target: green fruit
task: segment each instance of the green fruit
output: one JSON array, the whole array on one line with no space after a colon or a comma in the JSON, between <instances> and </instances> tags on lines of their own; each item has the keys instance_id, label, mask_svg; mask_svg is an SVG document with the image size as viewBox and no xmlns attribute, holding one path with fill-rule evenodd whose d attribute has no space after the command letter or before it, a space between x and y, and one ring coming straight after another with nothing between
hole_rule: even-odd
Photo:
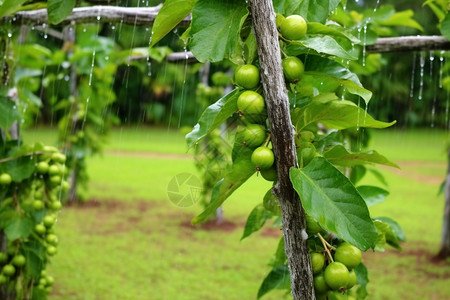
<instances>
[{"instance_id":1,"label":"green fruit","mask_svg":"<svg viewBox=\"0 0 450 300\"><path fill-rule=\"evenodd\" d=\"M32 206L33 204L33 209L36 210L42 210L44 207L44 202L40 200L34 200Z\"/></svg>"},{"instance_id":2,"label":"green fruit","mask_svg":"<svg viewBox=\"0 0 450 300\"><path fill-rule=\"evenodd\" d=\"M50 176L57 175L62 175L62 171L60 165L54 164L49 167L48 172Z\"/></svg>"},{"instance_id":3,"label":"green fruit","mask_svg":"<svg viewBox=\"0 0 450 300\"><path fill-rule=\"evenodd\" d=\"M260 78L259 70L256 66L249 64L247 64L242 66L236 71L235 78L236 84L244 88L245 89L252 89L256 88L259 84Z\"/></svg>"},{"instance_id":4,"label":"green fruit","mask_svg":"<svg viewBox=\"0 0 450 300\"><path fill-rule=\"evenodd\" d=\"M45 234L46 230L46 227L42 224L38 224L35 227L35 231L39 234L41 234L39 235Z\"/></svg>"},{"instance_id":5,"label":"green fruit","mask_svg":"<svg viewBox=\"0 0 450 300\"><path fill-rule=\"evenodd\" d=\"M38 163L36 167L36 171L41 174L44 174L48 172L49 168L49 166L47 162L43 161L42 161Z\"/></svg>"},{"instance_id":6,"label":"green fruit","mask_svg":"<svg viewBox=\"0 0 450 300\"><path fill-rule=\"evenodd\" d=\"M346 294L342 294L341 292L337 291L329 291L328 294L328 299L331 300L348 300L348 295Z\"/></svg>"},{"instance_id":7,"label":"green fruit","mask_svg":"<svg viewBox=\"0 0 450 300\"><path fill-rule=\"evenodd\" d=\"M335 260L344 264L347 268L352 269L359 265L361 263L362 257L361 250L360 250L356 247L352 245L347 243L343 243L337 247L334 256Z\"/></svg>"},{"instance_id":8,"label":"green fruit","mask_svg":"<svg viewBox=\"0 0 450 300\"><path fill-rule=\"evenodd\" d=\"M276 25L278 29L279 29L282 23L284 22L285 18L283 15L277 13L276 16Z\"/></svg>"},{"instance_id":9,"label":"green fruit","mask_svg":"<svg viewBox=\"0 0 450 300\"><path fill-rule=\"evenodd\" d=\"M38 200L42 200L43 198L44 193L42 189L37 189L39 190L35 190L34 194L34 198Z\"/></svg>"},{"instance_id":10,"label":"green fruit","mask_svg":"<svg viewBox=\"0 0 450 300\"><path fill-rule=\"evenodd\" d=\"M23 267L25 265L26 261L26 260L25 256L24 256L20 254L16 255L15 255L12 260L12 264L18 267Z\"/></svg>"},{"instance_id":11,"label":"green fruit","mask_svg":"<svg viewBox=\"0 0 450 300\"><path fill-rule=\"evenodd\" d=\"M325 259L324 255L320 253L314 252L315 253L311 253L311 258L312 268L313 274L317 274L321 272L325 264Z\"/></svg>"},{"instance_id":12,"label":"green fruit","mask_svg":"<svg viewBox=\"0 0 450 300\"><path fill-rule=\"evenodd\" d=\"M11 175L7 173L2 173L0 176L0 184L3 185L9 185L12 181Z\"/></svg>"},{"instance_id":13,"label":"green fruit","mask_svg":"<svg viewBox=\"0 0 450 300\"><path fill-rule=\"evenodd\" d=\"M327 284L331 289L336 290L346 288L347 285L349 280L349 271L345 265L339 262L331 262L326 268L324 272L324 277Z\"/></svg>"},{"instance_id":14,"label":"green fruit","mask_svg":"<svg viewBox=\"0 0 450 300\"><path fill-rule=\"evenodd\" d=\"M318 274L320 275L314 276L313 280L314 284L314 288L317 294L318 293L323 293L327 291L328 291L329 288L327 284L323 274Z\"/></svg>"},{"instance_id":15,"label":"green fruit","mask_svg":"<svg viewBox=\"0 0 450 300\"><path fill-rule=\"evenodd\" d=\"M274 161L274 155L272 151L272 150L265 146L260 146L254 150L251 156L251 161L255 167L259 170L266 169L270 168L273 165Z\"/></svg>"},{"instance_id":16,"label":"green fruit","mask_svg":"<svg viewBox=\"0 0 450 300\"><path fill-rule=\"evenodd\" d=\"M299 81L302 76L304 72L304 66L301 60L296 57L292 56L294 57L288 57L283 59L282 62L283 73L284 73L286 79L291 82L296 83Z\"/></svg>"},{"instance_id":17,"label":"green fruit","mask_svg":"<svg viewBox=\"0 0 450 300\"><path fill-rule=\"evenodd\" d=\"M68 191L70 189L70 185L68 181L66 180L64 180L61 185L61 189L64 191Z\"/></svg>"},{"instance_id":18,"label":"green fruit","mask_svg":"<svg viewBox=\"0 0 450 300\"><path fill-rule=\"evenodd\" d=\"M54 234L49 234L46 236L46 240L49 244L56 245L57 245L58 241L58 237Z\"/></svg>"},{"instance_id":19,"label":"green fruit","mask_svg":"<svg viewBox=\"0 0 450 300\"><path fill-rule=\"evenodd\" d=\"M57 200L58 201L52 201L50 204L50 208L53 210L58 211L62 209L62 205L61 202Z\"/></svg>"},{"instance_id":20,"label":"green fruit","mask_svg":"<svg viewBox=\"0 0 450 300\"><path fill-rule=\"evenodd\" d=\"M8 258L8 254L4 252L0 252L0 264L6 262Z\"/></svg>"},{"instance_id":21,"label":"green fruit","mask_svg":"<svg viewBox=\"0 0 450 300\"><path fill-rule=\"evenodd\" d=\"M54 278L51 276L47 276L46 279L47 282L47 286L52 286L54 283Z\"/></svg>"},{"instance_id":22,"label":"green fruit","mask_svg":"<svg viewBox=\"0 0 450 300\"><path fill-rule=\"evenodd\" d=\"M5 275L1 274L0 275L0 285L5 284L8 280L8 279Z\"/></svg>"},{"instance_id":23,"label":"green fruit","mask_svg":"<svg viewBox=\"0 0 450 300\"><path fill-rule=\"evenodd\" d=\"M281 23L280 27L280 31L283 37L289 40L298 40L302 38L306 35L307 31L307 24L303 17L299 15L292 15L287 17L286 17L284 21Z\"/></svg>"},{"instance_id":24,"label":"green fruit","mask_svg":"<svg viewBox=\"0 0 450 300\"><path fill-rule=\"evenodd\" d=\"M52 160L59 163L63 164L66 160L66 155L65 155L61 153L57 152L58 153L53 153L52 156Z\"/></svg>"},{"instance_id":25,"label":"green fruit","mask_svg":"<svg viewBox=\"0 0 450 300\"><path fill-rule=\"evenodd\" d=\"M49 180L52 185L57 185L61 183L62 181L62 180L61 176L57 175L54 175L50 177Z\"/></svg>"},{"instance_id":26,"label":"green fruit","mask_svg":"<svg viewBox=\"0 0 450 300\"><path fill-rule=\"evenodd\" d=\"M265 108L265 104L264 99L261 95L256 92L252 91L244 91L239 97L237 101L237 106L240 111L245 115L248 114L252 115L259 114L263 112Z\"/></svg>"},{"instance_id":27,"label":"green fruit","mask_svg":"<svg viewBox=\"0 0 450 300\"><path fill-rule=\"evenodd\" d=\"M47 282L46 278L40 278L39 283L40 286L44 286L44 288L47 284Z\"/></svg>"},{"instance_id":28,"label":"green fruit","mask_svg":"<svg viewBox=\"0 0 450 300\"><path fill-rule=\"evenodd\" d=\"M266 169L262 169L260 172L261 175L265 180L270 181L276 181L277 179L277 171L275 167L273 166L270 168Z\"/></svg>"},{"instance_id":29,"label":"green fruit","mask_svg":"<svg viewBox=\"0 0 450 300\"><path fill-rule=\"evenodd\" d=\"M47 228L49 228L53 226L56 220L56 217L53 215L48 215L44 217L43 222L44 226Z\"/></svg>"},{"instance_id":30,"label":"green fruit","mask_svg":"<svg viewBox=\"0 0 450 300\"><path fill-rule=\"evenodd\" d=\"M8 264L3 267L2 272L4 275L10 277L8 276L12 276L14 275L16 270L15 271L15 267L11 264Z\"/></svg>"},{"instance_id":31,"label":"green fruit","mask_svg":"<svg viewBox=\"0 0 450 300\"><path fill-rule=\"evenodd\" d=\"M248 124L244 129L241 134L241 137L246 146L251 148L255 148L263 144L266 138L266 134L265 127L261 125L255 124Z\"/></svg>"},{"instance_id":32,"label":"green fruit","mask_svg":"<svg viewBox=\"0 0 450 300\"><path fill-rule=\"evenodd\" d=\"M357 276L355 271L354 270L350 270L352 271L349 271L349 280L347 284L347 289L350 289L356 284L357 280Z\"/></svg>"},{"instance_id":33,"label":"green fruit","mask_svg":"<svg viewBox=\"0 0 450 300\"><path fill-rule=\"evenodd\" d=\"M306 230L309 235L313 235L318 233L322 231L323 230L318 222L312 217L308 215L306 215Z\"/></svg>"},{"instance_id":34,"label":"green fruit","mask_svg":"<svg viewBox=\"0 0 450 300\"><path fill-rule=\"evenodd\" d=\"M51 245L49 247L48 245L46 251L49 256L54 256L57 252L57 248L55 246Z\"/></svg>"}]
</instances>

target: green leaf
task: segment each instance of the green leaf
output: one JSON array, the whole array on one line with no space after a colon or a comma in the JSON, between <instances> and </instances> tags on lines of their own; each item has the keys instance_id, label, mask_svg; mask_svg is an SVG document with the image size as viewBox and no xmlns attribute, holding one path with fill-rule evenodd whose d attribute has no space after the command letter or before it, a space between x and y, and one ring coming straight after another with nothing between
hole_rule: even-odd
<instances>
[{"instance_id":1,"label":"green leaf","mask_svg":"<svg viewBox=\"0 0 450 300\"><path fill-rule=\"evenodd\" d=\"M294 111L294 123L298 131L313 123L321 123L331 129L344 129L356 127L383 128L389 127L396 123L395 121L388 123L375 120L363 109L359 107L352 102L338 99L333 100L325 99L321 99L320 96L315 98L307 105Z\"/></svg>"},{"instance_id":2,"label":"green leaf","mask_svg":"<svg viewBox=\"0 0 450 300\"><path fill-rule=\"evenodd\" d=\"M19 182L29 177L33 174L35 166L35 161L28 156L23 156L15 159L4 162L2 166L4 170L6 170L11 176L13 182Z\"/></svg>"},{"instance_id":3,"label":"green leaf","mask_svg":"<svg viewBox=\"0 0 450 300\"><path fill-rule=\"evenodd\" d=\"M355 267L354 270L357 276L357 291L356 289L357 299L358 299L362 300L366 298L368 294L367 289L367 285L369 282L367 269L363 263L362 263Z\"/></svg>"},{"instance_id":4,"label":"green leaf","mask_svg":"<svg viewBox=\"0 0 450 300\"><path fill-rule=\"evenodd\" d=\"M348 178L344 175L323 157L316 157L304 169L290 168L290 179L301 200L306 213L313 217L325 229L335 233L344 240L356 246L364 251L373 246L377 236L376 229L370 216L366 203Z\"/></svg>"},{"instance_id":5,"label":"green leaf","mask_svg":"<svg viewBox=\"0 0 450 300\"><path fill-rule=\"evenodd\" d=\"M279 205L279 201L277 197L272 193L272 188L266 192L266 193L263 199L263 205L265 208L265 209L269 211L273 214L279 216L281 216L281 210Z\"/></svg>"},{"instance_id":6,"label":"green leaf","mask_svg":"<svg viewBox=\"0 0 450 300\"><path fill-rule=\"evenodd\" d=\"M57 24L63 21L72 11L75 6L76 2L76 0L48 0L47 10L48 12L48 18L50 23L53 24Z\"/></svg>"},{"instance_id":7,"label":"green leaf","mask_svg":"<svg viewBox=\"0 0 450 300\"><path fill-rule=\"evenodd\" d=\"M225 177L216 184L213 189L210 203L203 212L192 220L192 224L196 224L204 221L220 207L225 200L249 178L255 173L255 168L250 159L253 150L243 147L240 154L233 163L232 168L225 176Z\"/></svg>"},{"instance_id":8,"label":"green leaf","mask_svg":"<svg viewBox=\"0 0 450 300\"><path fill-rule=\"evenodd\" d=\"M450 40L450 13L447 13L441 24L440 29L441 32L444 37L448 40Z\"/></svg>"},{"instance_id":9,"label":"green leaf","mask_svg":"<svg viewBox=\"0 0 450 300\"><path fill-rule=\"evenodd\" d=\"M386 238L386 233L390 230L388 225L380 221L374 219L374 223L377 229L377 237L374 248L374 251L380 252L384 252L387 241Z\"/></svg>"},{"instance_id":10,"label":"green leaf","mask_svg":"<svg viewBox=\"0 0 450 300\"><path fill-rule=\"evenodd\" d=\"M314 34L327 35L332 36L336 38L342 38L347 39L353 43L358 45L361 41L357 38L349 31L343 27L331 24L327 25L322 25L324 24L314 22L310 22L309 24L308 22L307 33L310 34Z\"/></svg>"},{"instance_id":11,"label":"green leaf","mask_svg":"<svg viewBox=\"0 0 450 300\"><path fill-rule=\"evenodd\" d=\"M241 238L241 240L249 236L253 233L259 230L263 227L267 220L271 218L273 216L271 212L266 209L262 204L259 204L252 210L247 219L243 234Z\"/></svg>"},{"instance_id":12,"label":"green leaf","mask_svg":"<svg viewBox=\"0 0 450 300\"><path fill-rule=\"evenodd\" d=\"M365 186L358 186L357 189L360 194L365 201L368 207L372 206L379 203L383 202L385 199L389 194L390 193L386 190L375 186L367 186L363 185Z\"/></svg>"},{"instance_id":13,"label":"green leaf","mask_svg":"<svg viewBox=\"0 0 450 300\"><path fill-rule=\"evenodd\" d=\"M288 53L295 53L300 54L305 52L305 48L313 50L320 54L326 54L332 56L337 57L348 60L357 60L359 57L354 56L346 50L345 50L341 44L332 37L328 36L313 36L315 37L310 37L300 40L291 41L291 43L288 47Z\"/></svg>"},{"instance_id":14,"label":"green leaf","mask_svg":"<svg viewBox=\"0 0 450 300\"><path fill-rule=\"evenodd\" d=\"M277 249L270 264L272 267L276 267L281 266L286 264L287 259L285 251L284 237L282 236L279 241L277 248Z\"/></svg>"},{"instance_id":15,"label":"green leaf","mask_svg":"<svg viewBox=\"0 0 450 300\"><path fill-rule=\"evenodd\" d=\"M239 33L242 25L248 15L247 4L243 1L238 0L220 1L198 0L192 13L192 20L190 33L191 37L190 42L190 48L196 58L201 62L208 60L212 62L216 62L221 61L232 54L236 44L239 40Z\"/></svg>"},{"instance_id":16,"label":"green leaf","mask_svg":"<svg viewBox=\"0 0 450 300\"><path fill-rule=\"evenodd\" d=\"M406 11L397 12L388 19L384 21L379 21L379 24L387 26L400 26L409 27L417 29L421 31L424 31L423 27L413 19L412 18L414 14L415 13L411 10L404 10Z\"/></svg>"},{"instance_id":17,"label":"green leaf","mask_svg":"<svg viewBox=\"0 0 450 300\"><path fill-rule=\"evenodd\" d=\"M322 154L327 160L336 165L344 166L349 167L357 165L372 163L373 164L379 164L399 168L399 166L393 162L392 162L374 150L362 152L353 153L348 151L344 146L340 145L336 145Z\"/></svg>"},{"instance_id":18,"label":"green leaf","mask_svg":"<svg viewBox=\"0 0 450 300\"><path fill-rule=\"evenodd\" d=\"M187 16L191 13L194 6L197 0L166 0L158 13L158 15L156 16L152 30L152 35L150 47L153 46L165 36L183 20Z\"/></svg>"},{"instance_id":19,"label":"green leaf","mask_svg":"<svg viewBox=\"0 0 450 300\"><path fill-rule=\"evenodd\" d=\"M4 130L8 130L14 122L20 120L21 116L14 102L5 97L0 97L0 127L4 129Z\"/></svg>"},{"instance_id":20,"label":"green leaf","mask_svg":"<svg viewBox=\"0 0 450 300\"><path fill-rule=\"evenodd\" d=\"M264 295L270 291L274 289L290 289L290 279L289 270L287 265L277 266L277 267L273 268L263 281L258 291L257 298L258 300Z\"/></svg>"},{"instance_id":21,"label":"green leaf","mask_svg":"<svg viewBox=\"0 0 450 300\"><path fill-rule=\"evenodd\" d=\"M42 243L37 240L33 238L28 241L21 246L23 253L27 260L26 266L25 267L26 273L29 278L33 278L35 280L39 280L41 272L45 266L44 260L45 256L45 247Z\"/></svg>"},{"instance_id":22,"label":"green leaf","mask_svg":"<svg viewBox=\"0 0 450 300\"><path fill-rule=\"evenodd\" d=\"M31 233L33 228L33 224L31 220L27 218L23 218L19 217L14 219L5 227L4 231L6 235L8 238L8 240L13 241L20 238L27 238L30 234Z\"/></svg>"},{"instance_id":23,"label":"green leaf","mask_svg":"<svg viewBox=\"0 0 450 300\"><path fill-rule=\"evenodd\" d=\"M322 23L326 21L331 12L337 7L341 0L304 0L300 2L299 8L297 13L305 17L308 22L318 22Z\"/></svg>"},{"instance_id":24,"label":"green leaf","mask_svg":"<svg viewBox=\"0 0 450 300\"><path fill-rule=\"evenodd\" d=\"M0 18L4 17L4 16L12 14L19 10L23 3L27 2L29 0L4 0L2 5L0 7Z\"/></svg>"},{"instance_id":25,"label":"green leaf","mask_svg":"<svg viewBox=\"0 0 450 300\"><path fill-rule=\"evenodd\" d=\"M237 99L242 91L238 89L236 89L231 92L225 96L220 99L215 103L206 108L199 119L198 124L196 124L191 132L186 135L186 140L189 147L191 147L196 143L221 124L233 114L237 111Z\"/></svg>"},{"instance_id":26,"label":"green leaf","mask_svg":"<svg viewBox=\"0 0 450 300\"><path fill-rule=\"evenodd\" d=\"M375 219L383 222L387 224L388 224L392 231L398 239L399 240L404 242L406 241L406 237L400 225L394 220L388 217L376 217Z\"/></svg>"}]
</instances>

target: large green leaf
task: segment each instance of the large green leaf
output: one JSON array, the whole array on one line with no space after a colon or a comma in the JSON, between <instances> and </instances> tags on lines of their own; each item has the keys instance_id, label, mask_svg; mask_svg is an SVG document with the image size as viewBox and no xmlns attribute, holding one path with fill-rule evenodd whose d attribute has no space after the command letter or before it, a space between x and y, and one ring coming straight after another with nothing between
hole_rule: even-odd
<instances>
[{"instance_id":1,"label":"large green leaf","mask_svg":"<svg viewBox=\"0 0 450 300\"><path fill-rule=\"evenodd\" d=\"M189 147L191 147L200 140L230 117L233 113L237 111L237 99L242 91L236 89L231 92L217 101L217 102L211 105L204 111L199 119L198 124L196 124L191 132L186 135L186 140Z\"/></svg>"},{"instance_id":2,"label":"large green leaf","mask_svg":"<svg viewBox=\"0 0 450 300\"><path fill-rule=\"evenodd\" d=\"M0 18L1 18L7 15L14 13L19 10L23 3L27 2L29 0L4 0L2 5L0 7Z\"/></svg>"},{"instance_id":3,"label":"large green leaf","mask_svg":"<svg viewBox=\"0 0 450 300\"><path fill-rule=\"evenodd\" d=\"M313 36L300 40L291 41L290 45L288 48L289 53L299 54L307 52L307 48L313 50L319 54L326 54L333 57L337 57L348 60L355 60L359 58L353 55L343 48L342 44L330 36Z\"/></svg>"},{"instance_id":4,"label":"large green leaf","mask_svg":"<svg viewBox=\"0 0 450 300\"><path fill-rule=\"evenodd\" d=\"M308 22L307 33L310 34L314 34L327 35L332 36L336 38L343 38L347 39L353 43L358 45L361 41L353 35L350 31L343 27L332 24L326 25L320 23L314 22L310 22L309 24Z\"/></svg>"},{"instance_id":5,"label":"large green leaf","mask_svg":"<svg viewBox=\"0 0 450 300\"><path fill-rule=\"evenodd\" d=\"M356 127L383 128L389 127L396 123L395 121L388 123L373 119L365 110L359 107L352 102L344 100L336 99L332 100L328 97L323 97L320 95L314 98L309 104L301 108L295 109L293 119L298 131L313 123L321 123L328 128L339 129L344 129Z\"/></svg>"},{"instance_id":6,"label":"large green leaf","mask_svg":"<svg viewBox=\"0 0 450 300\"><path fill-rule=\"evenodd\" d=\"M48 0L47 10L48 12L48 18L50 23L53 24L57 24L63 21L72 11L75 6L76 2L76 0Z\"/></svg>"},{"instance_id":7,"label":"large green leaf","mask_svg":"<svg viewBox=\"0 0 450 300\"><path fill-rule=\"evenodd\" d=\"M322 154L327 160L336 165L344 166L349 167L357 165L365 164L370 163L375 164L379 164L399 168L399 166L374 150L362 152L353 153L348 151L344 146L340 145L335 145Z\"/></svg>"},{"instance_id":8,"label":"large green leaf","mask_svg":"<svg viewBox=\"0 0 450 300\"><path fill-rule=\"evenodd\" d=\"M212 192L211 201L203 212L192 220L193 225L204 221L217 210L228 197L255 173L255 168L250 159L252 152L252 150L243 146L240 150L240 154L233 163L231 170L226 174L224 178L215 185Z\"/></svg>"},{"instance_id":9,"label":"large green leaf","mask_svg":"<svg viewBox=\"0 0 450 300\"><path fill-rule=\"evenodd\" d=\"M389 191L386 190L375 186L368 186L364 185L362 186L358 186L357 189L360 194L365 201L368 207L375 205L375 204L383 202L388 195L389 195Z\"/></svg>"},{"instance_id":10,"label":"large green leaf","mask_svg":"<svg viewBox=\"0 0 450 300\"><path fill-rule=\"evenodd\" d=\"M10 241L13 241L20 238L27 238L30 234L32 231L33 227L33 223L30 219L26 218L19 217L14 219L5 227L4 231L6 235Z\"/></svg>"},{"instance_id":11,"label":"large green leaf","mask_svg":"<svg viewBox=\"0 0 450 300\"><path fill-rule=\"evenodd\" d=\"M247 219L243 234L241 238L241 240L249 236L253 233L259 230L263 227L267 220L271 218L274 215L264 207L263 204L259 204L252 210Z\"/></svg>"},{"instance_id":12,"label":"large green leaf","mask_svg":"<svg viewBox=\"0 0 450 300\"><path fill-rule=\"evenodd\" d=\"M304 73L304 74L300 82L296 85L300 87L310 86L317 90L317 91L321 93L334 92L343 87L350 93L360 96L368 103L372 96L372 92L358 85L352 81L347 79L342 79L326 74L313 71L308 71Z\"/></svg>"},{"instance_id":13,"label":"large green leaf","mask_svg":"<svg viewBox=\"0 0 450 300\"><path fill-rule=\"evenodd\" d=\"M450 13L447 13L441 24L440 30L443 36L448 40L450 40Z\"/></svg>"},{"instance_id":14,"label":"large green leaf","mask_svg":"<svg viewBox=\"0 0 450 300\"><path fill-rule=\"evenodd\" d=\"M376 229L370 216L366 203L348 178L344 175L323 157L316 157L304 169L290 168L290 178L293 185L300 197L304 208L307 213L319 222L322 228L335 233L344 240L356 246L364 251L373 246L377 236Z\"/></svg>"},{"instance_id":15,"label":"large green leaf","mask_svg":"<svg viewBox=\"0 0 450 300\"><path fill-rule=\"evenodd\" d=\"M199 61L203 62L207 60L214 62L221 61L226 57L230 56L239 40L239 35L240 29L248 14L247 5L245 1L235 0L222 1L198 0L192 13L192 20L190 33L191 37L190 42L190 48L194 55Z\"/></svg>"},{"instance_id":16,"label":"large green leaf","mask_svg":"<svg viewBox=\"0 0 450 300\"><path fill-rule=\"evenodd\" d=\"M155 19L154 24L152 28L152 38L150 46L151 47L159 41L173 29L178 24L187 16L191 13L194 6L197 0L166 0L157 15Z\"/></svg>"},{"instance_id":17,"label":"large green leaf","mask_svg":"<svg viewBox=\"0 0 450 300\"><path fill-rule=\"evenodd\" d=\"M14 122L20 120L21 116L14 102L5 97L0 97L0 127L6 130L8 130Z\"/></svg>"},{"instance_id":18,"label":"large green leaf","mask_svg":"<svg viewBox=\"0 0 450 300\"><path fill-rule=\"evenodd\" d=\"M263 296L270 291L274 289L290 289L290 277L289 270L287 265L282 265L273 268L263 281L258 291L257 298L258 300Z\"/></svg>"}]
</instances>

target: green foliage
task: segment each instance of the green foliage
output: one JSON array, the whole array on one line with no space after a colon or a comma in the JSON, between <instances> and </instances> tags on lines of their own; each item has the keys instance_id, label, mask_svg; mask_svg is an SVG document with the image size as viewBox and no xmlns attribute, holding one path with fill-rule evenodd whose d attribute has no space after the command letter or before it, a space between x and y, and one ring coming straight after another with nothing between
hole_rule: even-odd
<instances>
[{"instance_id":1,"label":"green foliage","mask_svg":"<svg viewBox=\"0 0 450 300\"><path fill-rule=\"evenodd\" d=\"M49 22L53 24L57 24L63 21L72 11L75 6L76 2L76 0L48 0L47 9Z\"/></svg>"},{"instance_id":2,"label":"green foliage","mask_svg":"<svg viewBox=\"0 0 450 300\"><path fill-rule=\"evenodd\" d=\"M166 35L180 22L191 12L193 7L197 0L166 0L163 4L155 20L154 25L150 47L152 47Z\"/></svg>"}]
</instances>

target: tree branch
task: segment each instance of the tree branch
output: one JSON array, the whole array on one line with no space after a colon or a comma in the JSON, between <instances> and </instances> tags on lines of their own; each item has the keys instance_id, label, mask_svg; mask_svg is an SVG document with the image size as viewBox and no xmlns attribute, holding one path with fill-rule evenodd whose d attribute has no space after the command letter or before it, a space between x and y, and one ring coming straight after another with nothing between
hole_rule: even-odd
<instances>
[{"instance_id":1,"label":"tree branch","mask_svg":"<svg viewBox=\"0 0 450 300\"><path fill-rule=\"evenodd\" d=\"M366 51L375 53L388 52L416 51L433 50L450 50L450 42L445 37L441 36L401 36L403 37L385 38L378 38L374 45L370 45L366 47Z\"/></svg>"},{"instance_id":2,"label":"tree branch","mask_svg":"<svg viewBox=\"0 0 450 300\"><path fill-rule=\"evenodd\" d=\"M292 294L294 300L306 299L311 300L315 299L310 258L307 242L305 215L299 198L290 181L289 174L290 167L298 167L294 138L295 130L292 124L289 109L289 102L282 69L278 33L275 22L275 15L272 0L248 0L258 47L258 51L261 70L261 75L271 132L273 149L277 163L278 180L272 191L279 200L282 218L284 239L290 274Z\"/></svg>"},{"instance_id":3,"label":"tree branch","mask_svg":"<svg viewBox=\"0 0 450 300\"><path fill-rule=\"evenodd\" d=\"M78 23L90 23L105 22L120 23L132 25L152 25L161 7L161 5L154 7L128 7L106 6L95 6L74 8L73 12L60 24L69 24L73 22ZM12 18L16 22L26 25L48 24L48 20L47 9L40 9L38 10L17 12ZM179 24L186 26L190 25L191 18L189 15Z\"/></svg>"}]
</instances>

